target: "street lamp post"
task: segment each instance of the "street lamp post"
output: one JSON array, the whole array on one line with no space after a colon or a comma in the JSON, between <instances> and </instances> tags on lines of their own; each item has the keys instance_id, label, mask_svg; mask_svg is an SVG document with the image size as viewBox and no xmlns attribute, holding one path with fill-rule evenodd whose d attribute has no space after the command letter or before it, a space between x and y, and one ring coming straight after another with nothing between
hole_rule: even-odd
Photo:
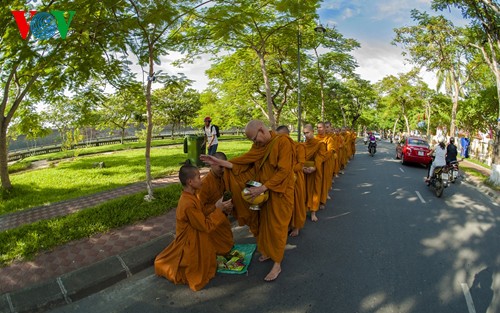
<instances>
[{"instance_id":1,"label":"street lamp post","mask_svg":"<svg viewBox=\"0 0 500 313\"><path fill-rule=\"evenodd\" d=\"M317 60L318 72L318 76L320 80L321 88L321 121L323 122L325 121L324 114L325 108L324 89L324 84L323 77L322 77L320 69L319 56L316 49L315 49ZM327 30L320 24L319 24L314 28L314 32L324 34Z\"/></svg>"},{"instance_id":2,"label":"street lamp post","mask_svg":"<svg viewBox=\"0 0 500 313\"><path fill-rule=\"evenodd\" d=\"M297 95L298 109L298 142L302 141L301 140L301 115L302 111L301 104L301 84L300 53L301 38L300 27L297 32L297 55L298 75L298 86L297 91L298 91Z\"/></svg>"}]
</instances>

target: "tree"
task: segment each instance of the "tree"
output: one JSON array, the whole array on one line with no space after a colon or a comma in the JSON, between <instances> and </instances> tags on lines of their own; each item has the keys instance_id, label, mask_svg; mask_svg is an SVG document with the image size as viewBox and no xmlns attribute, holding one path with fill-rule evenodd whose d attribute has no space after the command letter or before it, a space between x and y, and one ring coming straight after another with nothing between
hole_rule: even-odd
<instances>
[{"instance_id":1,"label":"tree","mask_svg":"<svg viewBox=\"0 0 500 313\"><path fill-rule=\"evenodd\" d=\"M495 77L496 82L497 114L497 119L494 144L492 171L490 179L496 185L500 185L500 66L499 62L500 46L500 6L497 1L485 0L433 0L432 5L436 10L443 10L452 6L459 8L462 12L463 17L471 20L471 24L470 28L472 35L468 37L472 39L469 45L480 51L486 63Z\"/></svg>"},{"instance_id":2,"label":"tree","mask_svg":"<svg viewBox=\"0 0 500 313\"><path fill-rule=\"evenodd\" d=\"M448 20L441 16L431 16L413 9L411 15L418 25L395 29L396 35L393 44L400 43L406 51L403 53L411 56L410 61L429 70L438 72L438 90L443 82L447 82L445 85L447 91L452 99L453 105L451 113L450 134L455 135L456 116L458 108L459 97L463 93L462 86L466 83L465 72L465 62L467 50L463 46L463 33Z\"/></svg>"},{"instance_id":3,"label":"tree","mask_svg":"<svg viewBox=\"0 0 500 313\"><path fill-rule=\"evenodd\" d=\"M1 39L0 62L0 87L2 91L0 98L0 177L3 190L9 191L12 187L7 168L7 133L10 124L17 115L18 110L25 106L26 100L30 103L37 103L41 101L49 102L66 88L74 90L83 85L92 78L103 74L110 80L114 80L120 72L119 59L112 53L119 48L118 42L110 39L116 30L117 24L109 23L109 11L102 9L107 6L116 5L115 1L107 0L97 2L89 0L73 1L64 0L60 1L49 1L38 5L24 1L14 0L7 6L2 7L0 19L0 31L3 35ZM31 31L23 41L10 10L25 10L26 8L41 11L59 10L66 9L75 11L78 18L73 18L69 24L69 31L64 39L55 33L53 37L35 39ZM67 23L71 15L66 11L64 18Z\"/></svg>"},{"instance_id":4,"label":"tree","mask_svg":"<svg viewBox=\"0 0 500 313\"><path fill-rule=\"evenodd\" d=\"M134 123L136 115L142 115L145 111L144 102L145 104L144 91L141 84L137 82L133 82L123 86L113 94L109 96L106 100L101 102L100 109L96 112L99 116L99 127L102 129L119 129L121 136L121 142L123 145L126 130L133 121Z\"/></svg>"},{"instance_id":5,"label":"tree","mask_svg":"<svg viewBox=\"0 0 500 313\"><path fill-rule=\"evenodd\" d=\"M123 18L124 31L121 37L125 39L126 45L137 58L139 65L147 70L143 70L147 77L145 92L147 119L147 128L145 156L146 185L148 194L144 197L146 201L150 201L154 199L153 193L150 158L151 144L153 127L152 94L152 84L157 80L161 82L163 78L160 72L156 73L155 64L161 64L161 56L168 55L169 51L175 50L176 45L180 43L176 40L184 41L188 39L176 36L179 32L185 17L187 19L191 18L199 7L211 2L211 0L203 2L194 0L177 1L179 2L167 1L128 0L129 7L122 12Z\"/></svg>"},{"instance_id":6,"label":"tree","mask_svg":"<svg viewBox=\"0 0 500 313\"><path fill-rule=\"evenodd\" d=\"M171 76L165 84L163 88L157 89L153 91L152 98L156 114L153 122L156 124L171 124L171 134L173 139L175 127L180 127L182 125L190 125L201 106L199 92L192 88L188 88L192 82L182 77Z\"/></svg>"},{"instance_id":7,"label":"tree","mask_svg":"<svg viewBox=\"0 0 500 313\"><path fill-rule=\"evenodd\" d=\"M268 72L268 62L272 47L271 43L276 36L280 36L287 30L297 30L298 21L305 24L314 19L316 10L319 1L271 0L229 0L217 0L216 5L202 10L200 23L194 23L192 27L184 36L205 40L206 44L197 46L197 52L203 52L216 53L224 51L236 51L242 49L253 51L261 72L266 97L267 111L271 128L276 128L276 122L272 99L273 93L271 85L271 78Z\"/></svg>"}]
</instances>

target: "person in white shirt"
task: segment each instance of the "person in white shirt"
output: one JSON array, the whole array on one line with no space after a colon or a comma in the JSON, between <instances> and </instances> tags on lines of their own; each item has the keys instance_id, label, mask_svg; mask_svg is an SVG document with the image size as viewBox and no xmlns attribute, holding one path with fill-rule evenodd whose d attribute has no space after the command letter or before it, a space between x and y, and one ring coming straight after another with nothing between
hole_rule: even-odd
<instances>
[{"instance_id":1,"label":"person in white shirt","mask_svg":"<svg viewBox=\"0 0 500 313\"><path fill-rule=\"evenodd\" d=\"M438 139L438 145L435 145L428 154L430 156L435 153L435 157L430 167L427 178L425 179L427 184L434 173L434 169L439 166L445 166L446 164L446 149L445 140L444 136L439 136Z\"/></svg>"},{"instance_id":2,"label":"person in white shirt","mask_svg":"<svg viewBox=\"0 0 500 313\"><path fill-rule=\"evenodd\" d=\"M216 131L215 127L211 124L211 118L207 116L204 120L204 127L205 139L203 144L202 145L203 147L206 143L207 144L208 150L208 155L213 155L216 153L218 145L218 139L216 135Z\"/></svg>"}]
</instances>

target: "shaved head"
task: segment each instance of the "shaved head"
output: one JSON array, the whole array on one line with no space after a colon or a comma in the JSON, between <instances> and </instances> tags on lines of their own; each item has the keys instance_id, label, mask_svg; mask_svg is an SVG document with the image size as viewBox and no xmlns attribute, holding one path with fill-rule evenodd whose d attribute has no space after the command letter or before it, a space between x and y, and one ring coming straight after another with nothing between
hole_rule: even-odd
<instances>
[{"instance_id":1,"label":"shaved head","mask_svg":"<svg viewBox=\"0 0 500 313\"><path fill-rule=\"evenodd\" d=\"M289 136L290 132L290 131L287 126L283 125L282 125L280 126L276 129L276 131L277 133L282 134L288 134Z\"/></svg>"},{"instance_id":2,"label":"shaved head","mask_svg":"<svg viewBox=\"0 0 500 313\"><path fill-rule=\"evenodd\" d=\"M245 133L246 137L252 141L255 145L260 146L264 146L270 141L272 137L270 132L263 122L259 120L252 120L245 126Z\"/></svg>"},{"instance_id":3,"label":"shaved head","mask_svg":"<svg viewBox=\"0 0 500 313\"><path fill-rule=\"evenodd\" d=\"M314 129L312 125L310 124L306 124L303 129L303 133L306 139L306 141L311 139L314 138Z\"/></svg>"}]
</instances>

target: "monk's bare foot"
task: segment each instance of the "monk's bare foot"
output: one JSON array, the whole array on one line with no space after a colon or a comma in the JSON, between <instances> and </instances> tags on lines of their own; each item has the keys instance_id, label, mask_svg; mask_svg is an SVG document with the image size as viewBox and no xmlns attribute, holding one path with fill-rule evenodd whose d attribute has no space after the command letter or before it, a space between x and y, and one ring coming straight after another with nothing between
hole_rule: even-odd
<instances>
[{"instance_id":1,"label":"monk's bare foot","mask_svg":"<svg viewBox=\"0 0 500 313\"><path fill-rule=\"evenodd\" d=\"M332 198L328 195L327 198L329 200Z\"/></svg>"},{"instance_id":2,"label":"monk's bare foot","mask_svg":"<svg viewBox=\"0 0 500 313\"><path fill-rule=\"evenodd\" d=\"M311 214L311 221L315 222L318 221L318 217L317 219L316 214L317 213L313 212Z\"/></svg>"},{"instance_id":3,"label":"monk's bare foot","mask_svg":"<svg viewBox=\"0 0 500 313\"><path fill-rule=\"evenodd\" d=\"M271 270L266 276L264 279L265 281L270 282L275 280L279 275L281 271L281 268L280 263L277 263L275 262Z\"/></svg>"},{"instance_id":4,"label":"monk's bare foot","mask_svg":"<svg viewBox=\"0 0 500 313\"><path fill-rule=\"evenodd\" d=\"M325 205L321 204L319 207L320 211L321 210L325 209Z\"/></svg>"},{"instance_id":5,"label":"monk's bare foot","mask_svg":"<svg viewBox=\"0 0 500 313\"><path fill-rule=\"evenodd\" d=\"M261 262L263 262L269 259L270 259L270 257L263 255L261 255L258 260Z\"/></svg>"},{"instance_id":6,"label":"monk's bare foot","mask_svg":"<svg viewBox=\"0 0 500 313\"><path fill-rule=\"evenodd\" d=\"M294 228L290 233L289 236L291 237L295 237L299 235L299 230L298 228Z\"/></svg>"}]
</instances>

